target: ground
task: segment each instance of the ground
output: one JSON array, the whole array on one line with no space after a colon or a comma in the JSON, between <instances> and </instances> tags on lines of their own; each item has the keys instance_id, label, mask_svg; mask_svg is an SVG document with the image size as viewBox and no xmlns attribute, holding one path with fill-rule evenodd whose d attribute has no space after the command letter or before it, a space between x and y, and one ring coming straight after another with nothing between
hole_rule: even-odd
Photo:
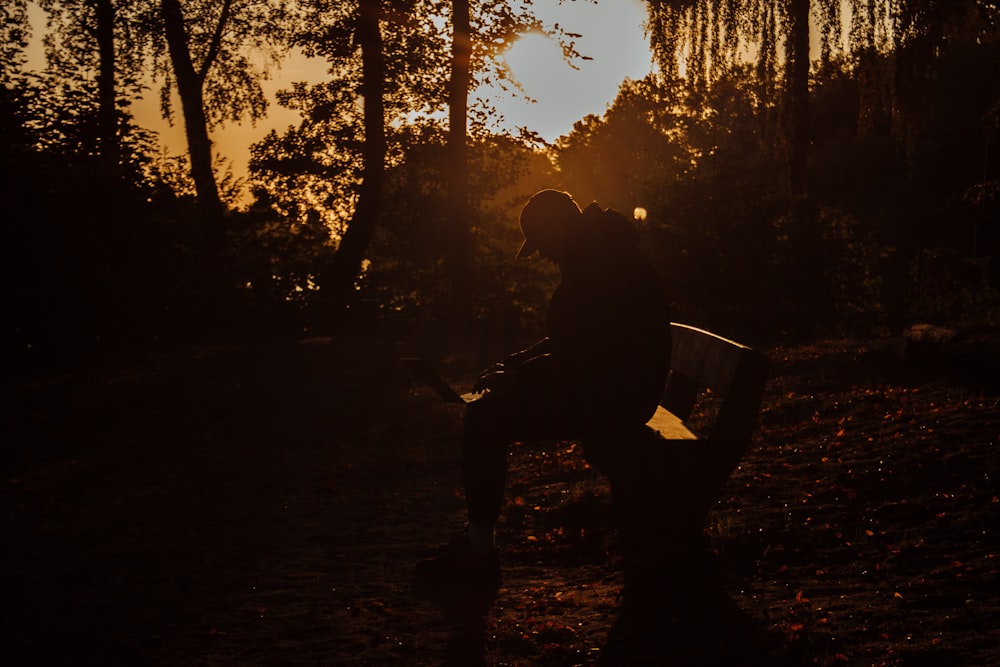
<instances>
[{"instance_id":1,"label":"ground","mask_svg":"<svg viewBox=\"0 0 1000 667\"><path fill-rule=\"evenodd\" d=\"M164 346L90 354L86 359L4 379L2 412L3 618L8 653L25 665L436 665L440 664L569 665L597 663L620 601L621 575L604 480L584 463L576 445L518 446L512 451L508 501L498 533L505 578L496 594L457 600L425 594L414 587L413 564L463 523L458 436L461 412L413 382L396 361L408 343L355 334L331 338L229 342L212 345ZM988 381L994 360L972 356L972 363L904 363L900 339L872 341L834 341L765 351L773 362L758 435L706 523L707 546L741 631L713 623L664 647L663 664L1000 665L999 553L1000 395ZM473 360L441 358L442 368L459 384L469 381Z\"/></svg>"}]
</instances>

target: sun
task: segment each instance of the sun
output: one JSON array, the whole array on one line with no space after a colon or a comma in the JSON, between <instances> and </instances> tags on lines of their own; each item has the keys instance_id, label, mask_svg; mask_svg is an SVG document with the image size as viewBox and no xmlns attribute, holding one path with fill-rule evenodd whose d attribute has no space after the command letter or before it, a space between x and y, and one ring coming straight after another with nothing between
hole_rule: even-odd
<instances>
[{"instance_id":1,"label":"sun","mask_svg":"<svg viewBox=\"0 0 1000 667\"><path fill-rule=\"evenodd\" d=\"M602 115L616 96L624 79L638 80L647 75L651 67L650 44L642 29L646 16L646 3L641 0L621 0L596 4L579 2L558 3L552 0L536 3L540 27L522 33L507 43L507 47L500 55L499 81L492 77L472 94L488 109L496 111L497 127L509 131L527 129L551 142L570 132L577 121L590 115ZM544 26L557 26L580 55L568 62L557 34L552 35Z\"/></svg>"},{"instance_id":2,"label":"sun","mask_svg":"<svg viewBox=\"0 0 1000 667\"><path fill-rule=\"evenodd\" d=\"M525 94L533 98L544 97L546 92L562 84L572 69L564 59L562 49L558 42L540 31L534 30L522 34L509 48L505 55L504 60L515 82L521 86Z\"/></svg>"}]
</instances>

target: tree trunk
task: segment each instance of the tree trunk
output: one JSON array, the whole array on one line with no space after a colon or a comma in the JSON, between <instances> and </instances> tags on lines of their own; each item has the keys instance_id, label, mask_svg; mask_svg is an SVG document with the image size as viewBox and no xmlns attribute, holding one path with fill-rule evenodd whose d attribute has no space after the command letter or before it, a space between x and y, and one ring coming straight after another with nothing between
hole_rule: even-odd
<instances>
[{"instance_id":1,"label":"tree trunk","mask_svg":"<svg viewBox=\"0 0 1000 667\"><path fill-rule=\"evenodd\" d=\"M120 162L120 146L118 136L115 79L116 60L114 37L115 11L112 0L95 0L96 8L97 26L96 33L99 57L98 92L98 120L101 156L109 173L117 172Z\"/></svg>"},{"instance_id":2,"label":"tree trunk","mask_svg":"<svg viewBox=\"0 0 1000 667\"><path fill-rule=\"evenodd\" d=\"M451 72L448 92L449 96L448 172L447 215L449 250L448 262L456 314L460 317L471 312L472 241L471 237L467 153L467 133L468 93L471 77L470 70L471 40L469 0L453 0L452 5L453 34Z\"/></svg>"},{"instance_id":3,"label":"tree trunk","mask_svg":"<svg viewBox=\"0 0 1000 667\"><path fill-rule=\"evenodd\" d=\"M201 74L197 73L191 58L183 16L179 0L161 0L161 6L166 38L183 111L188 149L191 165L191 174L194 181L199 203L204 215L209 241L220 253L224 245L222 223L223 209L212 166L212 148L204 106L203 93L204 75L210 63L205 63Z\"/></svg>"},{"instance_id":4,"label":"tree trunk","mask_svg":"<svg viewBox=\"0 0 1000 667\"><path fill-rule=\"evenodd\" d=\"M381 0L360 0L360 13L356 36L361 47L363 78L361 88L364 116L363 180L355 213L340 242L336 255L321 277L321 289L328 291L326 301L337 308L348 304L354 292L354 287L378 220L381 208L386 152L385 115L383 97L385 69L380 28Z\"/></svg>"},{"instance_id":5,"label":"tree trunk","mask_svg":"<svg viewBox=\"0 0 1000 667\"><path fill-rule=\"evenodd\" d=\"M787 66L787 125L786 130L789 149L789 188L793 197L799 197L805 194L804 171L809 149L809 18L810 0L789 0L790 25L787 40L788 45Z\"/></svg>"}]
</instances>

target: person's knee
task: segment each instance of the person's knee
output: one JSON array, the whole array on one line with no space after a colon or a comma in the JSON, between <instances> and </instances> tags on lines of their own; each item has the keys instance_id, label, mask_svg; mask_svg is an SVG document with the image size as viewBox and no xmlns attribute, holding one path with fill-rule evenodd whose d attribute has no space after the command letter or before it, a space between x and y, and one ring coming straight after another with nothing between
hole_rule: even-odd
<instances>
[{"instance_id":1,"label":"person's knee","mask_svg":"<svg viewBox=\"0 0 1000 667\"><path fill-rule=\"evenodd\" d=\"M510 423L512 418L511 411L500 398L488 397L469 404L465 410L463 429L466 438L479 440L486 439L493 440L504 439L510 428Z\"/></svg>"}]
</instances>

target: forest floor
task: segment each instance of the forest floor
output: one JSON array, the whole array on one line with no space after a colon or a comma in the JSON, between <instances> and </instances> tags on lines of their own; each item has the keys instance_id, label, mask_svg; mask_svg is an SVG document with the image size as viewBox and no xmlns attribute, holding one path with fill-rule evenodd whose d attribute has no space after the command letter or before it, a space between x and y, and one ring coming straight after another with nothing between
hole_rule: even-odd
<instances>
[{"instance_id":1,"label":"forest floor","mask_svg":"<svg viewBox=\"0 0 1000 667\"><path fill-rule=\"evenodd\" d=\"M4 645L21 665L572 665L597 663L616 613L622 584L604 481L583 462L575 444L513 447L506 504L499 532L504 579L496 594L459 601L425 597L414 590L414 563L463 524L459 447L460 412L411 380L396 359L414 350L407 343L357 335L324 339L240 342L105 353L57 370L4 378L0 411ZM773 365L756 441L710 515L705 535L741 628L714 623L663 650L662 664L899 665L1000 665L1000 390L981 380L998 371L996 357L976 357L960 367L904 367L901 340L831 341L766 351ZM476 358L440 357L442 371L458 384L469 383Z\"/></svg>"}]
</instances>

